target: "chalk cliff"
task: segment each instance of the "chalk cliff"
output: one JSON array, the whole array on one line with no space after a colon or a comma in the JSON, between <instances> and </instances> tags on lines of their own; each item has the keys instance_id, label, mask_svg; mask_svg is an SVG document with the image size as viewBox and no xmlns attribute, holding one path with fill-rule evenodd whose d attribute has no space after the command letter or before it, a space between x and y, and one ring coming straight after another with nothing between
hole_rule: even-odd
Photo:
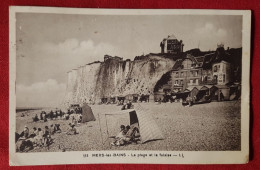
<instances>
[{"instance_id":1,"label":"chalk cliff","mask_svg":"<svg viewBox=\"0 0 260 170\"><path fill-rule=\"evenodd\" d=\"M120 59L111 57L103 62L98 62L90 63L68 72L68 76L67 87L65 98L63 104L68 105L74 103L81 103L85 100L88 102L100 102L100 98L105 97L109 97L124 96L130 94L142 94L146 95L148 94L153 95L154 87L159 79L167 72L173 68L175 61L167 57L161 56L155 54L151 54L146 56L143 56L133 61L127 60L120 60Z\"/></svg>"}]
</instances>

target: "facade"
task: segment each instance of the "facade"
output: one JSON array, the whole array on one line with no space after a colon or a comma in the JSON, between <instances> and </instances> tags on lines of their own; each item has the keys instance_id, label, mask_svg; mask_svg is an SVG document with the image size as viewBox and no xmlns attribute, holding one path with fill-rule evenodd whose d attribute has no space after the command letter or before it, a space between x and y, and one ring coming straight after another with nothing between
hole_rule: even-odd
<instances>
[{"instance_id":1,"label":"facade","mask_svg":"<svg viewBox=\"0 0 260 170\"><path fill-rule=\"evenodd\" d=\"M109 59L118 60L119 61L123 61L123 58L121 57L115 56L113 57L109 55L104 55L104 61L108 60Z\"/></svg>"},{"instance_id":2,"label":"facade","mask_svg":"<svg viewBox=\"0 0 260 170\"><path fill-rule=\"evenodd\" d=\"M218 52L214 53L210 53L203 56L194 56L190 54L186 54L185 58L178 59L170 72L170 78L167 84L163 85L158 92L166 94L170 92L175 94L180 93L184 93L188 92L190 93L195 90L199 91L203 91L202 87L207 88L207 90L201 96L205 95L206 93L210 93L209 88L213 86L219 88L223 89L223 93L226 100L228 95L229 95L227 91L228 87L225 85L232 82L231 70L231 66L232 67L230 63L218 58L222 58L218 54ZM219 94L221 90L215 92Z\"/></svg>"},{"instance_id":3,"label":"facade","mask_svg":"<svg viewBox=\"0 0 260 170\"><path fill-rule=\"evenodd\" d=\"M183 91L187 88L191 86L194 86L199 85L203 82L201 82L202 78L202 72L203 70L199 62L197 62L195 58L193 56L189 55L187 55L184 59L180 59L180 60L176 62L176 64L173 69L171 73L171 81L170 83L174 92L179 92Z\"/></svg>"},{"instance_id":4,"label":"facade","mask_svg":"<svg viewBox=\"0 0 260 170\"><path fill-rule=\"evenodd\" d=\"M214 63L212 66L213 77L215 81L216 81L218 85L224 85L230 82L231 81L231 77L230 75L231 71L231 67L230 63L227 62L222 60L222 61L218 63Z\"/></svg>"},{"instance_id":5,"label":"facade","mask_svg":"<svg viewBox=\"0 0 260 170\"><path fill-rule=\"evenodd\" d=\"M178 41L176 37L173 35L169 35L168 37L163 39L163 40L160 44L161 49L161 53L168 53L177 54L183 52L183 48L184 44L183 45L182 40Z\"/></svg>"}]
</instances>

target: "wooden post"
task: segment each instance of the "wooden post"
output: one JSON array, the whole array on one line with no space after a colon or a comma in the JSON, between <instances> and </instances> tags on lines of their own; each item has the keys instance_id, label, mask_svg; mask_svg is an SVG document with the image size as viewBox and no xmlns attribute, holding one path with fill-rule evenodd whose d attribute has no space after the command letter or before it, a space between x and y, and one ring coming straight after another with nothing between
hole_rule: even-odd
<instances>
[{"instance_id":1,"label":"wooden post","mask_svg":"<svg viewBox=\"0 0 260 170\"><path fill-rule=\"evenodd\" d=\"M98 112L99 125L100 127L100 132L102 143L102 148L104 144L102 134L101 126L100 121L100 117Z\"/></svg>"}]
</instances>

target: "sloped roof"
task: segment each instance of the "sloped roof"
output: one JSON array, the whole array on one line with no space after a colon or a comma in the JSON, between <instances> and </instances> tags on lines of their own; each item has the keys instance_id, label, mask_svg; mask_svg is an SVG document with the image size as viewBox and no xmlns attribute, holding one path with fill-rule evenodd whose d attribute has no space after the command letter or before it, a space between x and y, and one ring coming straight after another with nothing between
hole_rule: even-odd
<instances>
[{"instance_id":1,"label":"sloped roof","mask_svg":"<svg viewBox=\"0 0 260 170\"><path fill-rule=\"evenodd\" d=\"M182 61L182 59L178 59L178 61L177 59L173 67L173 70L178 70L178 69L182 64L183 59Z\"/></svg>"},{"instance_id":2,"label":"sloped roof","mask_svg":"<svg viewBox=\"0 0 260 170\"><path fill-rule=\"evenodd\" d=\"M170 34L172 35L168 35L167 39L178 39L174 36L176 35Z\"/></svg>"},{"instance_id":3,"label":"sloped roof","mask_svg":"<svg viewBox=\"0 0 260 170\"><path fill-rule=\"evenodd\" d=\"M195 86L196 87L192 86L194 87L191 86L189 87L187 87L184 91L186 90L191 91L195 88L199 89Z\"/></svg>"},{"instance_id":4,"label":"sloped roof","mask_svg":"<svg viewBox=\"0 0 260 170\"><path fill-rule=\"evenodd\" d=\"M230 88L228 86L224 85L214 85L213 88L214 86L217 87L219 89Z\"/></svg>"},{"instance_id":5,"label":"sloped roof","mask_svg":"<svg viewBox=\"0 0 260 170\"><path fill-rule=\"evenodd\" d=\"M206 68L211 68L212 64L212 63L215 59L215 53L208 53L210 54L206 54L204 57L203 66L203 68L208 69Z\"/></svg>"},{"instance_id":6,"label":"sloped roof","mask_svg":"<svg viewBox=\"0 0 260 170\"><path fill-rule=\"evenodd\" d=\"M200 63L203 63L205 57L203 56L197 56L199 57L195 57L196 61Z\"/></svg>"}]
</instances>

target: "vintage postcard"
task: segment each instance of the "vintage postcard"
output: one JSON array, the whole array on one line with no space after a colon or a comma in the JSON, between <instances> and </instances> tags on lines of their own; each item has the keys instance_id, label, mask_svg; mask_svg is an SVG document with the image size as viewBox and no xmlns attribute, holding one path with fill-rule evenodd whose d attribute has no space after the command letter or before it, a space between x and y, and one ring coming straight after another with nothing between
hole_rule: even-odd
<instances>
[{"instance_id":1,"label":"vintage postcard","mask_svg":"<svg viewBox=\"0 0 260 170\"><path fill-rule=\"evenodd\" d=\"M29 165L76 164L111 163L179 164L238 164L247 163L249 158L250 47L251 11L245 10L191 10L159 9L155 10L137 9L82 9L39 7L21 7L11 6L10 11L10 114L9 133L10 166Z\"/></svg>"}]
</instances>

